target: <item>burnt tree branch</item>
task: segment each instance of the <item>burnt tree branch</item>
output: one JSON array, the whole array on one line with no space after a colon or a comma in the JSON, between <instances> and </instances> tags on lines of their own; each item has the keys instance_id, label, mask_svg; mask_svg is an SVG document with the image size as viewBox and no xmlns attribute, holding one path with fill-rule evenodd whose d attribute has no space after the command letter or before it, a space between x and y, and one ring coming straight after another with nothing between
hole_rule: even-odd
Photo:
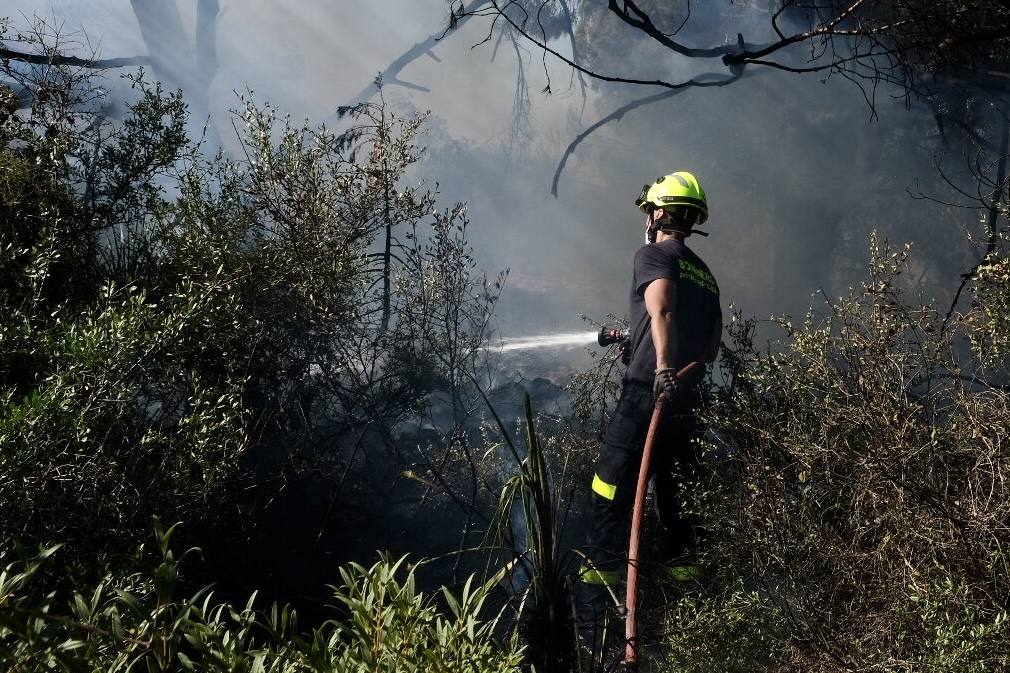
<instances>
[{"instance_id":1,"label":"burnt tree branch","mask_svg":"<svg viewBox=\"0 0 1010 673\"><path fill-rule=\"evenodd\" d=\"M608 123L621 120L625 114L641 107L668 99L692 87L718 87L725 86L743 77L743 69L735 75L721 79L709 80L693 79L683 83L676 88L634 100L613 111L590 126L578 135L567 147L555 171L552 182L551 194L557 198L559 180L568 160L572 156L579 145L594 132Z\"/></svg>"},{"instance_id":2,"label":"burnt tree branch","mask_svg":"<svg viewBox=\"0 0 1010 673\"><path fill-rule=\"evenodd\" d=\"M150 65L152 61L148 56L140 56L105 59L90 59L72 56L67 56L59 54L36 54L18 51L0 47L0 59L27 63L37 65L64 66L85 68L99 70Z\"/></svg>"}]
</instances>

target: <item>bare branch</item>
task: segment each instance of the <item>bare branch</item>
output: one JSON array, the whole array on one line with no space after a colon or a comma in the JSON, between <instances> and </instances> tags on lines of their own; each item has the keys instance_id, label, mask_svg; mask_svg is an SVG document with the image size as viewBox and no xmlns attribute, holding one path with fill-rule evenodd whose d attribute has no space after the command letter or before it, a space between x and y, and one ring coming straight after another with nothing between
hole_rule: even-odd
<instances>
[{"instance_id":1,"label":"bare branch","mask_svg":"<svg viewBox=\"0 0 1010 673\"><path fill-rule=\"evenodd\" d=\"M452 11L448 27L440 33L431 35L427 38L415 44L404 52L381 71L379 76L383 85L396 85L417 91L428 92L426 87L399 79L399 74L410 64L419 58L426 55L439 62L432 50L447 33L457 27L469 16L473 15L490 2L490 0L473 0L468 6L461 5L459 12ZM369 99L376 92L375 79L356 95L352 100L340 107L351 107Z\"/></svg>"},{"instance_id":2,"label":"bare branch","mask_svg":"<svg viewBox=\"0 0 1010 673\"><path fill-rule=\"evenodd\" d=\"M501 17L511 25L513 29L538 48L550 54L577 71L594 79L614 83L622 83L657 86L675 90L685 87L686 83L674 83L659 79L647 80L600 74L591 69L586 67L567 57L549 46L543 41L536 38L510 17L499 7L496 0L491 0L491 3L498 12L495 18Z\"/></svg>"},{"instance_id":3,"label":"bare branch","mask_svg":"<svg viewBox=\"0 0 1010 673\"><path fill-rule=\"evenodd\" d=\"M727 45L711 48L691 48L674 41L654 24L648 14L642 10L631 0L624 0L620 3L615 0L608 0L608 9L625 23L643 32L662 45L683 56L695 58L711 58L733 54L737 51L737 45Z\"/></svg>"},{"instance_id":4,"label":"bare branch","mask_svg":"<svg viewBox=\"0 0 1010 673\"><path fill-rule=\"evenodd\" d=\"M152 60L146 56L140 56L106 59L90 59L71 56L65 56L58 54L35 54L0 48L0 59L15 61L38 65L79 67L99 70L150 65Z\"/></svg>"},{"instance_id":5,"label":"bare branch","mask_svg":"<svg viewBox=\"0 0 1010 673\"><path fill-rule=\"evenodd\" d=\"M725 78L714 80L707 80L693 79L682 83L667 91L634 100L615 110L589 127L577 136L567 147L555 171L552 182L551 194L557 198L559 180L569 158L575 151L582 141L597 130L608 123L621 120L625 114L640 107L668 99L691 87L718 87L725 86L742 78L743 70L735 75Z\"/></svg>"}]
</instances>

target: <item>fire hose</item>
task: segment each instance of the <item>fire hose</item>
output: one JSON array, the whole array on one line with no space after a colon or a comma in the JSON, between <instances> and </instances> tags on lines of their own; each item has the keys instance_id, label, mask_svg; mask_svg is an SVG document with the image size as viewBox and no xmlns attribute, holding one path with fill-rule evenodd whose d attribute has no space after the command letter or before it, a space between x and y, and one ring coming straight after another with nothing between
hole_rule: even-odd
<instances>
[{"instance_id":1,"label":"fire hose","mask_svg":"<svg viewBox=\"0 0 1010 673\"><path fill-rule=\"evenodd\" d=\"M638 560L642 516L650 469L653 448L666 402L666 393L661 393L656 400L643 451L632 515L628 560L626 606L626 640L625 663L626 671L638 671L637 616ZM691 362L675 374L679 381L700 366L701 362Z\"/></svg>"}]
</instances>

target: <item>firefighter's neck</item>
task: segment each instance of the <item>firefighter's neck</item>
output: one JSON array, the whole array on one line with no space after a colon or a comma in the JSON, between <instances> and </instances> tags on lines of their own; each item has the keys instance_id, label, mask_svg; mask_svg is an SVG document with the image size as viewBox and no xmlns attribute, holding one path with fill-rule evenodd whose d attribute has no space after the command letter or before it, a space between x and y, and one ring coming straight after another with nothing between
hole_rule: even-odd
<instances>
[{"instance_id":1,"label":"firefighter's neck","mask_svg":"<svg viewBox=\"0 0 1010 673\"><path fill-rule=\"evenodd\" d=\"M658 243L667 240L677 240L683 242L685 239L685 233L674 230L667 231L659 230L656 233L656 242Z\"/></svg>"}]
</instances>

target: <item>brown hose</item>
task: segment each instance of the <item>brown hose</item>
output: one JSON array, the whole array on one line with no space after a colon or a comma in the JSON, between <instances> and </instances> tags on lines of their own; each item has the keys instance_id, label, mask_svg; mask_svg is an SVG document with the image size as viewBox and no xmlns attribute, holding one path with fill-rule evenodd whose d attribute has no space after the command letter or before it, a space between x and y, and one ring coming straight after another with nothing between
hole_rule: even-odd
<instances>
[{"instance_id":1,"label":"brown hose","mask_svg":"<svg viewBox=\"0 0 1010 673\"><path fill-rule=\"evenodd\" d=\"M638 671L637 612L638 557L643 509L651 464L652 452L662 413L666 403L666 393L659 395L656 401L644 446L632 515L628 560L626 606L626 642L625 663L627 671ZM691 362L675 374L677 379L681 379L702 364L698 362Z\"/></svg>"}]
</instances>

